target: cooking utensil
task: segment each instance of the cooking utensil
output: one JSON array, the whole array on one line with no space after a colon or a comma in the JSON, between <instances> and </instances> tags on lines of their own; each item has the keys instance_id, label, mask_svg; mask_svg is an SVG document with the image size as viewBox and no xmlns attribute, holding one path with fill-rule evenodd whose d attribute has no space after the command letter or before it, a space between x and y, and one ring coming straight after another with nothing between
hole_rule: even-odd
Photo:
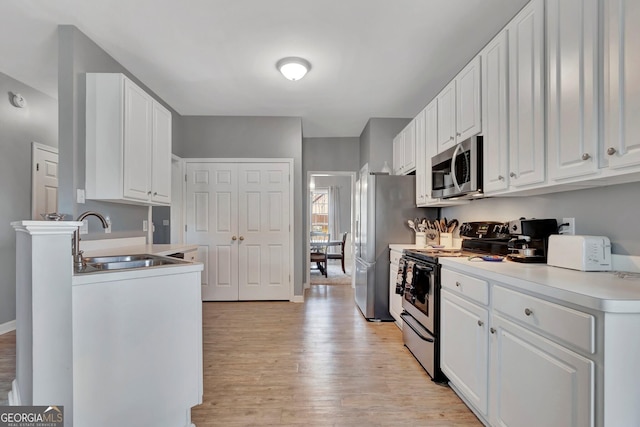
<instances>
[{"instance_id":1,"label":"cooking utensil","mask_svg":"<svg viewBox=\"0 0 640 427\"><path fill-rule=\"evenodd\" d=\"M445 220L444 218L440 220L440 222L441 232L445 232L447 225Z\"/></svg>"},{"instance_id":2,"label":"cooking utensil","mask_svg":"<svg viewBox=\"0 0 640 427\"><path fill-rule=\"evenodd\" d=\"M447 229L449 233L453 233L453 232L458 225L458 220L456 219L452 219L447 225Z\"/></svg>"},{"instance_id":3,"label":"cooking utensil","mask_svg":"<svg viewBox=\"0 0 640 427\"><path fill-rule=\"evenodd\" d=\"M410 219L407 221L409 228L410 228L415 232L417 232L416 226L414 221Z\"/></svg>"}]
</instances>

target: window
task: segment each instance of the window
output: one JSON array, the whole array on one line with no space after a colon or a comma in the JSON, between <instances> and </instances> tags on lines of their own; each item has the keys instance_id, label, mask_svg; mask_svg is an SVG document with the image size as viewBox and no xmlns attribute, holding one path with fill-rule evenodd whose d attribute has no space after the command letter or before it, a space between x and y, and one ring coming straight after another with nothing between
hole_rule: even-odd
<instances>
[{"instance_id":1,"label":"window","mask_svg":"<svg viewBox=\"0 0 640 427\"><path fill-rule=\"evenodd\" d=\"M328 189L316 189L311 192L312 201L311 224L311 231L316 232L329 233L329 212Z\"/></svg>"}]
</instances>

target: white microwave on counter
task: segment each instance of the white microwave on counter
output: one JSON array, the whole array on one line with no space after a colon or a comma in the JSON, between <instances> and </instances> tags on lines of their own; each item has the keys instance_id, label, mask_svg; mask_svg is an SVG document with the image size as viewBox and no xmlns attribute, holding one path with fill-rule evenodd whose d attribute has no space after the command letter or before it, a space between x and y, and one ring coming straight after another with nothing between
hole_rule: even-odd
<instances>
[{"instance_id":1,"label":"white microwave on counter","mask_svg":"<svg viewBox=\"0 0 640 427\"><path fill-rule=\"evenodd\" d=\"M455 146L433 157L431 162L432 172L432 198L473 198L482 194L482 136L474 136L459 143Z\"/></svg>"}]
</instances>

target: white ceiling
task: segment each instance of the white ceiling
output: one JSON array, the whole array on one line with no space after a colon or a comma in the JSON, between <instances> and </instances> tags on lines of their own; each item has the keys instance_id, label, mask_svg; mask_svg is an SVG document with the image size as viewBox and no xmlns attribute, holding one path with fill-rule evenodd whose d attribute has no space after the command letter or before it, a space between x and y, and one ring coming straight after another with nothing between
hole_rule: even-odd
<instances>
[{"instance_id":1,"label":"white ceiling","mask_svg":"<svg viewBox=\"0 0 640 427\"><path fill-rule=\"evenodd\" d=\"M0 5L0 71L57 98L57 49L56 26L62 23L75 25L182 115L302 116L304 137L359 136L369 117L413 117L504 25L529 0L145 0L1 0ZM312 68L305 78L296 82L287 81L275 70L275 63L285 56L302 56L312 63Z\"/></svg>"}]
</instances>

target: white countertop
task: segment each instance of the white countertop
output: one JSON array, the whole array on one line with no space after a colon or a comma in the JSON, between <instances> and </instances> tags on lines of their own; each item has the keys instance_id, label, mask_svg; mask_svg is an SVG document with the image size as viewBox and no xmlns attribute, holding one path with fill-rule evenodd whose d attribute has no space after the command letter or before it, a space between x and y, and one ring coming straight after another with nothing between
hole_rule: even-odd
<instances>
[{"instance_id":1,"label":"white countertop","mask_svg":"<svg viewBox=\"0 0 640 427\"><path fill-rule=\"evenodd\" d=\"M453 268L460 271L483 276L492 281L505 283L513 287L601 311L619 313L640 313L640 277L619 278L615 276L614 272L583 272L540 264L526 264L509 261L497 262L488 262L476 260L470 261L466 257L452 258L438 258L442 266Z\"/></svg>"},{"instance_id":2,"label":"white countertop","mask_svg":"<svg viewBox=\"0 0 640 427\"><path fill-rule=\"evenodd\" d=\"M391 250L400 251L400 252L404 250L405 249L422 249L425 247L413 244L389 244L390 251Z\"/></svg>"}]
</instances>

